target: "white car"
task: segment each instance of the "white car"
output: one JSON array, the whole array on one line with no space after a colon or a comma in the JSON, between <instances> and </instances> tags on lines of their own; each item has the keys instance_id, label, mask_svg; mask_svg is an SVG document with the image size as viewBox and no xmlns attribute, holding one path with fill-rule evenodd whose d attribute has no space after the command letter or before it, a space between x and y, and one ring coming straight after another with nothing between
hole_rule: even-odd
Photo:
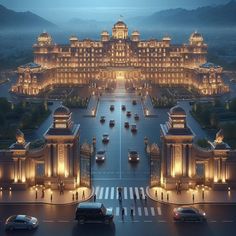
<instances>
[{"instance_id":1,"label":"white car","mask_svg":"<svg viewBox=\"0 0 236 236\"><path fill-rule=\"evenodd\" d=\"M133 151L129 151L128 156L128 160L131 162L138 162L140 159L139 155L137 151L131 150Z\"/></svg>"},{"instance_id":2,"label":"white car","mask_svg":"<svg viewBox=\"0 0 236 236\"><path fill-rule=\"evenodd\" d=\"M95 159L97 162L104 161L106 158L106 154L105 150L101 150L97 152L95 158Z\"/></svg>"},{"instance_id":3,"label":"white car","mask_svg":"<svg viewBox=\"0 0 236 236\"><path fill-rule=\"evenodd\" d=\"M102 139L103 144L104 143L108 143L109 141L109 135L107 134L103 134Z\"/></svg>"},{"instance_id":4,"label":"white car","mask_svg":"<svg viewBox=\"0 0 236 236\"><path fill-rule=\"evenodd\" d=\"M13 215L8 218L5 223L5 229L7 230L24 229L32 230L38 227L38 223L39 225L37 218L31 216L23 215Z\"/></svg>"}]
</instances>

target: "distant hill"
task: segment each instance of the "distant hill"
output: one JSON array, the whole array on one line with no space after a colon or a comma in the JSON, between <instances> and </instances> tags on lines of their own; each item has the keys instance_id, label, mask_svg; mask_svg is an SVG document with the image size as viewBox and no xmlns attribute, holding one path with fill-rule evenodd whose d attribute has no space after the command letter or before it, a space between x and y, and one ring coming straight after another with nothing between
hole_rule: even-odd
<instances>
[{"instance_id":1,"label":"distant hill","mask_svg":"<svg viewBox=\"0 0 236 236\"><path fill-rule=\"evenodd\" d=\"M202 27L229 27L236 26L236 1L231 1L224 5L202 7L192 10L188 10L180 8L176 9L165 10L158 12L146 17L136 17L129 20L130 23L132 24L155 26L177 26L183 27L181 26Z\"/></svg>"},{"instance_id":2,"label":"distant hill","mask_svg":"<svg viewBox=\"0 0 236 236\"><path fill-rule=\"evenodd\" d=\"M1 30L16 30L20 29L30 30L28 31L36 30L51 29L56 27L56 25L29 11L25 12L16 12L5 7L1 5L0 6L0 26Z\"/></svg>"}]
</instances>

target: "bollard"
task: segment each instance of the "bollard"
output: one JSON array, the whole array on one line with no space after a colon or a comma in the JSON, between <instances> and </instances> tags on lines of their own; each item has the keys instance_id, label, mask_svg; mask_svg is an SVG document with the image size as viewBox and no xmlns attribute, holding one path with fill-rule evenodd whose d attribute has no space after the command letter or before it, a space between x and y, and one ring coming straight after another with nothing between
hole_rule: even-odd
<instances>
[{"instance_id":1,"label":"bollard","mask_svg":"<svg viewBox=\"0 0 236 236\"><path fill-rule=\"evenodd\" d=\"M155 192L155 196L157 199L157 189Z\"/></svg>"},{"instance_id":2,"label":"bollard","mask_svg":"<svg viewBox=\"0 0 236 236\"><path fill-rule=\"evenodd\" d=\"M161 199L163 202L163 192L161 192Z\"/></svg>"},{"instance_id":3,"label":"bollard","mask_svg":"<svg viewBox=\"0 0 236 236\"><path fill-rule=\"evenodd\" d=\"M167 201L169 201L169 193L167 193Z\"/></svg>"},{"instance_id":4,"label":"bollard","mask_svg":"<svg viewBox=\"0 0 236 236\"><path fill-rule=\"evenodd\" d=\"M202 198L204 201L204 189L202 192Z\"/></svg>"},{"instance_id":5,"label":"bollard","mask_svg":"<svg viewBox=\"0 0 236 236\"><path fill-rule=\"evenodd\" d=\"M195 197L193 192L192 197L193 202L194 204Z\"/></svg>"}]
</instances>

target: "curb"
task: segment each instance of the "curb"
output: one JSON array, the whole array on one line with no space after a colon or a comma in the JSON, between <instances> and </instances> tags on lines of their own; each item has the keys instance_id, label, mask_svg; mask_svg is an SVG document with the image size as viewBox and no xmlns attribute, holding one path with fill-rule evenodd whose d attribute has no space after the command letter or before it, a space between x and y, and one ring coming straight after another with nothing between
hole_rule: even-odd
<instances>
[{"instance_id":1,"label":"curb","mask_svg":"<svg viewBox=\"0 0 236 236\"><path fill-rule=\"evenodd\" d=\"M175 205L179 206L188 205L205 205L203 204L210 205L236 205L236 201L234 202L209 202L205 201L201 202L202 201L197 201L193 203L177 203L164 201L156 199L152 196L149 192L150 187L146 187L146 193L149 198L153 201L157 202L161 204L170 205Z\"/></svg>"},{"instance_id":2,"label":"curb","mask_svg":"<svg viewBox=\"0 0 236 236\"><path fill-rule=\"evenodd\" d=\"M94 187L91 188L91 192L90 194L85 200L69 202L67 203L58 203L44 202L40 201L34 202L14 202L16 201L8 202L0 201L0 205L47 205L64 206L75 205L79 203L88 201L89 200L93 197L94 193Z\"/></svg>"}]
</instances>

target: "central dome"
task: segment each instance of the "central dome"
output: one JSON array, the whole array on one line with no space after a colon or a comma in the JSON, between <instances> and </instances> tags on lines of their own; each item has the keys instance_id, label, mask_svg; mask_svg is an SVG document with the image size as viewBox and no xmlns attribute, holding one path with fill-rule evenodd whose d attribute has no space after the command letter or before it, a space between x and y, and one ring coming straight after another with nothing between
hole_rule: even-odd
<instances>
[{"instance_id":1,"label":"central dome","mask_svg":"<svg viewBox=\"0 0 236 236\"><path fill-rule=\"evenodd\" d=\"M178 106L176 106L170 109L170 114L173 115L182 115L186 116L186 112L185 111L182 107Z\"/></svg>"},{"instance_id":2,"label":"central dome","mask_svg":"<svg viewBox=\"0 0 236 236\"><path fill-rule=\"evenodd\" d=\"M54 112L54 116L57 115L69 115L71 113L69 109L66 107L62 105L61 106L57 108Z\"/></svg>"},{"instance_id":3,"label":"central dome","mask_svg":"<svg viewBox=\"0 0 236 236\"><path fill-rule=\"evenodd\" d=\"M121 21L119 21L113 26L115 27L119 27L120 29L120 27L124 28L128 27L127 26L124 22L120 20Z\"/></svg>"}]
</instances>

